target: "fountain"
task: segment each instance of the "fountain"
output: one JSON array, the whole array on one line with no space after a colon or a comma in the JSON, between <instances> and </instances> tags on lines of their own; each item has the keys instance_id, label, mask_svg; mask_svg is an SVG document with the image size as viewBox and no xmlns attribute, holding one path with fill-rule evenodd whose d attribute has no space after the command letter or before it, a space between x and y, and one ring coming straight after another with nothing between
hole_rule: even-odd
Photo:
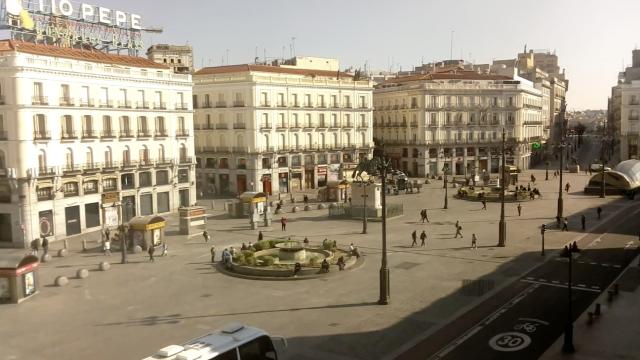
<instances>
[{"instance_id":1,"label":"fountain","mask_svg":"<svg viewBox=\"0 0 640 360\"><path fill-rule=\"evenodd\" d=\"M307 255L305 249L299 241L286 241L275 245L278 250L278 257L281 263L292 262L296 262L305 263L307 260Z\"/></svg>"}]
</instances>

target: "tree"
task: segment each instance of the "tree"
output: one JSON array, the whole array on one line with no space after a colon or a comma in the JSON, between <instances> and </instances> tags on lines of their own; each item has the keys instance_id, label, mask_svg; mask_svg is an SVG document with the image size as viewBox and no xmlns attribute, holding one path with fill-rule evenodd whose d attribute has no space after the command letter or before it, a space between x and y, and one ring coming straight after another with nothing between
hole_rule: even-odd
<instances>
[{"instance_id":1,"label":"tree","mask_svg":"<svg viewBox=\"0 0 640 360\"><path fill-rule=\"evenodd\" d=\"M574 127L573 131L574 130L578 136L578 145L581 146L582 144L582 137L586 130L586 126L580 122L578 122Z\"/></svg>"}]
</instances>

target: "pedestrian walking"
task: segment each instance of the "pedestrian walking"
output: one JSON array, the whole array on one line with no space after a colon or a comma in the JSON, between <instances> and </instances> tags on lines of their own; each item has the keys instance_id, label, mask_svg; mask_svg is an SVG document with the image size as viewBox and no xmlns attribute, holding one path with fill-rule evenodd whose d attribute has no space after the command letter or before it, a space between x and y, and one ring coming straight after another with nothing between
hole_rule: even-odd
<instances>
[{"instance_id":1,"label":"pedestrian walking","mask_svg":"<svg viewBox=\"0 0 640 360\"><path fill-rule=\"evenodd\" d=\"M422 209L420 212L421 219L422 223L424 223L426 219L426 209Z\"/></svg>"},{"instance_id":2,"label":"pedestrian walking","mask_svg":"<svg viewBox=\"0 0 640 360\"><path fill-rule=\"evenodd\" d=\"M103 251L105 256L110 256L111 254L111 241L108 237L104 242L103 247Z\"/></svg>"},{"instance_id":3,"label":"pedestrian walking","mask_svg":"<svg viewBox=\"0 0 640 360\"><path fill-rule=\"evenodd\" d=\"M421 247L425 247L426 246L426 242L425 244L427 237L426 232L423 230L420 236L421 242Z\"/></svg>"},{"instance_id":4,"label":"pedestrian walking","mask_svg":"<svg viewBox=\"0 0 640 360\"><path fill-rule=\"evenodd\" d=\"M205 243L208 243L209 239L210 241L210 236L208 232L205 230L202 234L203 237L205 241Z\"/></svg>"},{"instance_id":5,"label":"pedestrian walking","mask_svg":"<svg viewBox=\"0 0 640 360\"><path fill-rule=\"evenodd\" d=\"M104 235L105 241L109 240L111 238L110 235L110 231L107 227L107 229L105 229L105 231Z\"/></svg>"},{"instance_id":6,"label":"pedestrian walking","mask_svg":"<svg viewBox=\"0 0 640 360\"><path fill-rule=\"evenodd\" d=\"M417 245L417 233L415 229L411 234L412 239L412 243L411 245L412 247L416 245Z\"/></svg>"},{"instance_id":7,"label":"pedestrian walking","mask_svg":"<svg viewBox=\"0 0 640 360\"><path fill-rule=\"evenodd\" d=\"M456 229L456 233L454 238L457 238L459 234L461 238L463 238L462 231L461 233L462 227L463 226L458 225Z\"/></svg>"},{"instance_id":8,"label":"pedestrian walking","mask_svg":"<svg viewBox=\"0 0 640 360\"><path fill-rule=\"evenodd\" d=\"M457 230L460 225L459 222L459 220L457 220L455 224L455 229Z\"/></svg>"},{"instance_id":9,"label":"pedestrian walking","mask_svg":"<svg viewBox=\"0 0 640 360\"><path fill-rule=\"evenodd\" d=\"M519 204L518 202L517 210L518 212L518 216L521 216L522 207L520 202Z\"/></svg>"},{"instance_id":10,"label":"pedestrian walking","mask_svg":"<svg viewBox=\"0 0 640 360\"><path fill-rule=\"evenodd\" d=\"M258 241L262 241L263 239L263 235L262 231L259 231L258 237Z\"/></svg>"},{"instance_id":11,"label":"pedestrian walking","mask_svg":"<svg viewBox=\"0 0 640 360\"><path fill-rule=\"evenodd\" d=\"M49 247L49 243L48 239L44 236L42 236L42 243L43 255L49 254L48 253Z\"/></svg>"},{"instance_id":12,"label":"pedestrian walking","mask_svg":"<svg viewBox=\"0 0 640 360\"><path fill-rule=\"evenodd\" d=\"M567 182L565 186L565 191L568 193L570 189L571 186L569 182Z\"/></svg>"},{"instance_id":13,"label":"pedestrian walking","mask_svg":"<svg viewBox=\"0 0 640 360\"><path fill-rule=\"evenodd\" d=\"M536 180L535 176L532 174L531 173L530 180L531 178L531 183L534 183L535 185Z\"/></svg>"},{"instance_id":14,"label":"pedestrian walking","mask_svg":"<svg viewBox=\"0 0 640 360\"><path fill-rule=\"evenodd\" d=\"M36 238L31 243L31 254L35 256L38 256L38 254L40 243L40 239Z\"/></svg>"},{"instance_id":15,"label":"pedestrian walking","mask_svg":"<svg viewBox=\"0 0 640 360\"><path fill-rule=\"evenodd\" d=\"M582 230L585 231L586 227L586 218L584 214L581 215L581 220Z\"/></svg>"},{"instance_id":16,"label":"pedestrian walking","mask_svg":"<svg viewBox=\"0 0 640 360\"><path fill-rule=\"evenodd\" d=\"M599 221L601 218L602 208L599 206L598 206L597 210L597 214Z\"/></svg>"},{"instance_id":17,"label":"pedestrian walking","mask_svg":"<svg viewBox=\"0 0 640 360\"><path fill-rule=\"evenodd\" d=\"M565 217L563 221L562 231L568 231L568 218Z\"/></svg>"},{"instance_id":18,"label":"pedestrian walking","mask_svg":"<svg viewBox=\"0 0 640 360\"><path fill-rule=\"evenodd\" d=\"M163 256L163 257L168 255L168 246L166 242L165 241L162 245L162 251L161 256Z\"/></svg>"},{"instance_id":19,"label":"pedestrian walking","mask_svg":"<svg viewBox=\"0 0 640 360\"><path fill-rule=\"evenodd\" d=\"M149 256L149 260L150 262L154 262L156 260L154 259L155 247L152 245L150 245L148 251Z\"/></svg>"},{"instance_id":20,"label":"pedestrian walking","mask_svg":"<svg viewBox=\"0 0 640 360\"><path fill-rule=\"evenodd\" d=\"M482 209L484 210L487 210L487 204L486 199L483 198L482 201L482 207L483 205Z\"/></svg>"},{"instance_id":21,"label":"pedestrian walking","mask_svg":"<svg viewBox=\"0 0 640 360\"><path fill-rule=\"evenodd\" d=\"M471 249L477 250L477 238L475 233L472 234L471 245Z\"/></svg>"},{"instance_id":22,"label":"pedestrian walking","mask_svg":"<svg viewBox=\"0 0 640 360\"><path fill-rule=\"evenodd\" d=\"M212 245L210 249L211 261L211 263L215 263L215 256L216 250L214 245Z\"/></svg>"},{"instance_id":23,"label":"pedestrian walking","mask_svg":"<svg viewBox=\"0 0 640 360\"><path fill-rule=\"evenodd\" d=\"M284 217L282 217L281 220L281 229L282 231L286 231L287 219Z\"/></svg>"}]
</instances>

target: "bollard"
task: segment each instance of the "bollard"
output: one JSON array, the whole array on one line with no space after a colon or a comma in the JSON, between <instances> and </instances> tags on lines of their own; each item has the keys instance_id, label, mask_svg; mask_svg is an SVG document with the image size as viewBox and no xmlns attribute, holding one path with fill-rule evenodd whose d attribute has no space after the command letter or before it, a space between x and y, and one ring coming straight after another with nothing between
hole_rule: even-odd
<instances>
[{"instance_id":1,"label":"bollard","mask_svg":"<svg viewBox=\"0 0 640 360\"><path fill-rule=\"evenodd\" d=\"M89 275L89 271L86 269L78 269L76 273L76 277L79 279L84 279L88 277Z\"/></svg>"},{"instance_id":2,"label":"bollard","mask_svg":"<svg viewBox=\"0 0 640 360\"><path fill-rule=\"evenodd\" d=\"M58 257L63 257L67 256L68 252L67 253L67 249L66 249L62 248L64 249L59 249L58 252Z\"/></svg>"},{"instance_id":3,"label":"bollard","mask_svg":"<svg viewBox=\"0 0 640 360\"><path fill-rule=\"evenodd\" d=\"M615 283L613 287L614 296L615 295L617 296L619 292L619 284Z\"/></svg>"},{"instance_id":4,"label":"bollard","mask_svg":"<svg viewBox=\"0 0 640 360\"><path fill-rule=\"evenodd\" d=\"M82 251L85 252L87 251L87 243L85 239L83 239L82 242Z\"/></svg>"},{"instance_id":5,"label":"bollard","mask_svg":"<svg viewBox=\"0 0 640 360\"><path fill-rule=\"evenodd\" d=\"M593 323L594 314L592 312L588 312L588 318L587 323L588 325L592 325Z\"/></svg>"},{"instance_id":6,"label":"bollard","mask_svg":"<svg viewBox=\"0 0 640 360\"><path fill-rule=\"evenodd\" d=\"M596 303L595 308L594 315L596 316L600 316L601 314L601 305L600 303Z\"/></svg>"},{"instance_id":7,"label":"bollard","mask_svg":"<svg viewBox=\"0 0 640 360\"><path fill-rule=\"evenodd\" d=\"M55 278L55 282L54 280L56 286L61 287L67 285L69 281L67 277L63 276L59 276Z\"/></svg>"},{"instance_id":8,"label":"bollard","mask_svg":"<svg viewBox=\"0 0 640 360\"><path fill-rule=\"evenodd\" d=\"M109 262L104 261L99 264L99 269L102 271L107 271L109 270L111 266Z\"/></svg>"},{"instance_id":9,"label":"bollard","mask_svg":"<svg viewBox=\"0 0 640 360\"><path fill-rule=\"evenodd\" d=\"M48 262L52 260L51 255L48 253L44 253L41 257L41 262L44 263Z\"/></svg>"}]
</instances>

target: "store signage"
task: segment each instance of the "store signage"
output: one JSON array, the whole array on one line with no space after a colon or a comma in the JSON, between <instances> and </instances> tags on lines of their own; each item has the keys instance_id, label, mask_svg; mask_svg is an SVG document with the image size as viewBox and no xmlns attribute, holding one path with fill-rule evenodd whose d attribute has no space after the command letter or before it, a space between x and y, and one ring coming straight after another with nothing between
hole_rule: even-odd
<instances>
[{"instance_id":1,"label":"store signage","mask_svg":"<svg viewBox=\"0 0 640 360\"><path fill-rule=\"evenodd\" d=\"M6 13L2 15L2 27L11 29L14 38L21 38L20 34L35 35L36 42L56 43L68 47L80 44L86 44L96 47L106 47L112 49L142 49L143 45L141 40L142 20L140 15L89 4L72 2L68 0L6 0Z\"/></svg>"},{"instance_id":2,"label":"store signage","mask_svg":"<svg viewBox=\"0 0 640 360\"><path fill-rule=\"evenodd\" d=\"M119 201L119 193L117 192L110 192L106 193L103 193L102 196L102 203L105 204L109 204L114 203Z\"/></svg>"}]
</instances>

